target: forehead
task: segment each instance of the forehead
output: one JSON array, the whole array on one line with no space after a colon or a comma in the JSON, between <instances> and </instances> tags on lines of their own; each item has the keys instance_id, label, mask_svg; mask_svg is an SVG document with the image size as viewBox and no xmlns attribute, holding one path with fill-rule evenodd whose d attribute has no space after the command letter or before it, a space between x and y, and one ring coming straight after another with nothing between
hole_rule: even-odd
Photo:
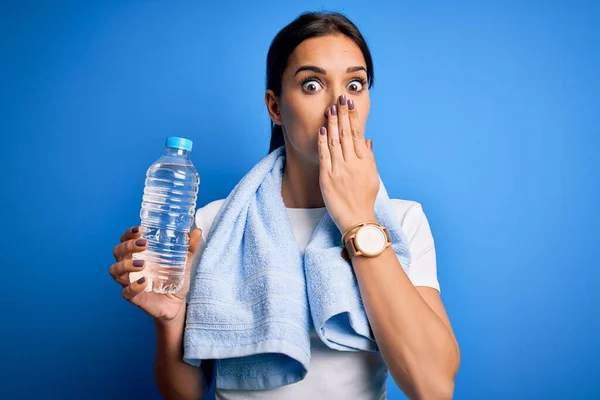
<instances>
[{"instance_id":1,"label":"forehead","mask_svg":"<svg viewBox=\"0 0 600 400\"><path fill-rule=\"evenodd\" d=\"M352 39L340 34L312 38L305 40L295 48L288 61L288 67L294 73L297 68L304 65L313 65L323 68L327 71L344 70L351 66L367 66L363 55L359 47Z\"/></svg>"}]
</instances>

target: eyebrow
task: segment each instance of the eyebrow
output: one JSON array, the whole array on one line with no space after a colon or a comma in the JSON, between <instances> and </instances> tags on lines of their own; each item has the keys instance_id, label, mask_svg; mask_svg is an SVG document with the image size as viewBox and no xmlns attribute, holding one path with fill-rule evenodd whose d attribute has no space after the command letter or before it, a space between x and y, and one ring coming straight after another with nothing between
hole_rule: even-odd
<instances>
[{"instance_id":1,"label":"eyebrow","mask_svg":"<svg viewBox=\"0 0 600 400\"><path fill-rule=\"evenodd\" d=\"M315 66L309 65L305 65L307 66L302 66L295 72L294 76L303 71L310 71L321 74L326 75L326 71L322 68ZM347 68L346 72L349 73L356 72L361 70L367 72L366 68L363 66L355 66Z\"/></svg>"}]
</instances>

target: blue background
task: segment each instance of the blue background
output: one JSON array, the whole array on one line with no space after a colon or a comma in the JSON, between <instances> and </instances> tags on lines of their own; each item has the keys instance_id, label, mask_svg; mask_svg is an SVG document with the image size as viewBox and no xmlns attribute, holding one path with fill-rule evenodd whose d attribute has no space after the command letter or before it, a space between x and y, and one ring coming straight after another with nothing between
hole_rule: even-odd
<instances>
[{"instance_id":1,"label":"blue background","mask_svg":"<svg viewBox=\"0 0 600 400\"><path fill-rule=\"evenodd\" d=\"M137 223L145 170L161 153L165 136L190 136L195 142L192 158L201 175L199 206L227 195L236 182L267 152L269 139L268 117L263 103L265 56L273 35L302 11L328 9L344 12L359 25L370 43L374 57L376 79L367 136L373 138L378 167L392 197L421 201L436 239L442 294L461 346L462 362L456 385L456 399L591 399L600 397L600 335L598 285L599 124L600 10L597 2L475 2L471 1L368 3L348 0L289 5L271 1L212 4L150 1L58 2L2 2L0 8L0 143L2 150L2 293L0 385L2 399L59 398L117 399L160 398L153 382L154 331L150 318L122 299L119 286L108 277L112 249L124 229ZM389 399L403 398L390 379Z\"/></svg>"}]
</instances>

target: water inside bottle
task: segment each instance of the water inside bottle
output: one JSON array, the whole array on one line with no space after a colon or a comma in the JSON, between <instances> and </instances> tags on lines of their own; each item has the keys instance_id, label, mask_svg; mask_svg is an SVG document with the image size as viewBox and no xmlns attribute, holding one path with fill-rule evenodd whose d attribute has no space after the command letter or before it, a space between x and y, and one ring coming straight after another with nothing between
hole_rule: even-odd
<instances>
[{"instance_id":1,"label":"water inside bottle","mask_svg":"<svg viewBox=\"0 0 600 400\"><path fill-rule=\"evenodd\" d=\"M189 245L189 233L193 220L199 180L198 174L188 158L184 158L181 163L168 163L164 158L173 156L168 154L149 167L146 182L140 215L141 219L142 237L148 240L148 247L144 252L134 253L133 258L145 260L145 268L140 272L130 273L130 283L145 275L147 282L146 291L153 291L159 293L174 293L179 291L183 285Z\"/></svg>"}]
</instances>

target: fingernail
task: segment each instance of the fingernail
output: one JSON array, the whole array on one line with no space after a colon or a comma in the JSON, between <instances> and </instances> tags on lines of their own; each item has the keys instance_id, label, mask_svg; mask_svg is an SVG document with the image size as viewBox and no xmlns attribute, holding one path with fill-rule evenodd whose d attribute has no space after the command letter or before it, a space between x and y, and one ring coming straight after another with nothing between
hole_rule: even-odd
<instances>
[{"instance_id":1,"label":"fingernail","mask_svg":"<svg viewBox=\"0 0 600 400\"><path fill-rule=\"evenodd\" d=\"M139 227L135 226L137 227L133 227L131 230L132 233L138 233L139 231Z\"/></svg>"},{"instance_id":2,"label":"fingernail","mask_svg":"<svg viewBox=\"0 0 600 400\"><path fill-rule=\"evenodd\" d=\"M137 284L143 284L145 282L146 278L144 277L141 278L136 281Z\"/></svg>"},{"instance_id":3,"label":"fingernail","mask_svg":"<svg viewBox=\"0 0 600 400\"><path fill-rule=\"evenodd\" d=\"M319 131L320 135L325 135L326 133L326 129L325 127L321 127Z\"/></svg>"},{"instance_id":4,"label":"fingernail","mask_svg":"<svg viewBox=\"0 0 600 400\"><path fill-rule=\"evenodd\" d=\"M145 246L147 242L147 240L145 239L138 239L135 243L136 246L141 247Z\"/></svg>"},{"instance_id":5,"label":"fingernail","mask_svg":"<svg viewBox=\"0 0 600 400\"><path fill-rule=\"evenodd\" d=\"M134 260L133 262L133 266L138 267L142 267L144 264L144 260L141 260L137 259L139 260Z\"/></svg>"},{"instance_id":6,"label":"fingernail","mask_svg":"<svg viewBox=\"0 0 600 400\"><path fill-rule=\"evenodd\" d=\"M340 105L345 106L346 104L346 97L345 95L341 95L339 98L339 101Z\"/></svg>"},{"instance_id":7,"label":"fingernail","mask_svg":"<svg viewBox=\"0 0 600 400\"><path fill-rule=\"evenodd\" d=\"M350 110L354 110L354 103L352 99L349 99L348 102L348 109Z\"/></svg>"},{"instance_id":8,"label":"fingernail","mask_svg":"<svg viewBox=\"0 0 600 400\"><path fill-rule=\"evenodd\" d=\"M337 109L336 105L333 105L331 108L331 115L336 116L337 114Z\"/></svg>"}]
</instances>

